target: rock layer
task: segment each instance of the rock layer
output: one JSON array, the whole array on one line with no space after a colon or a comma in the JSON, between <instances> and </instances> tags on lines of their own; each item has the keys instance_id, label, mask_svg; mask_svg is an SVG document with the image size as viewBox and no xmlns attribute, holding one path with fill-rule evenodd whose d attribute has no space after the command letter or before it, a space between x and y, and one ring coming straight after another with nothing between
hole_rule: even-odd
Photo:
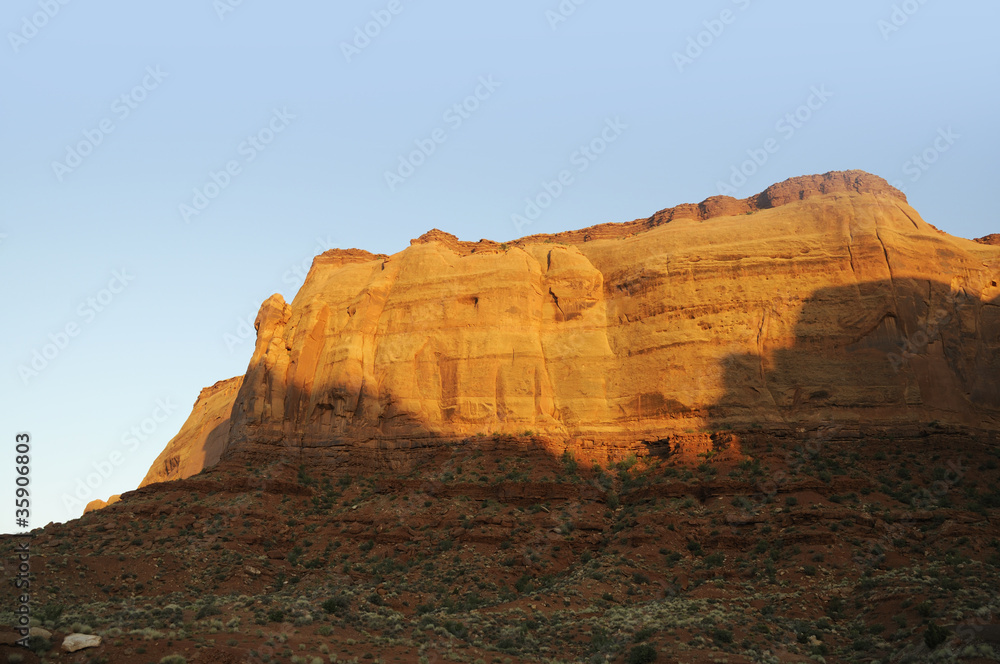
<instances>
[{"instance_id":1,"label":"rock layer","mask_svg":"<svg viewBox=\"0 0 1000 664\"><path fill-rule=\"evenodd\" d=\"M318 257L293 303L272 295L257 315L257 345L234 405L226 455L244 453L339 456L362 450L401 450L483 434L530 432L595 445L662 439L684 431L738 427L864 422L900 426L933 420L993 429L1000 419L1000 248L949 236L923 221L901 193L876 176L853 171L788 180L744 201L723 197L659 212L648 219L552 235L536 235L509 243L465 242L435 229L392 257L337 250Z\"/></svg>"}]
</instances>

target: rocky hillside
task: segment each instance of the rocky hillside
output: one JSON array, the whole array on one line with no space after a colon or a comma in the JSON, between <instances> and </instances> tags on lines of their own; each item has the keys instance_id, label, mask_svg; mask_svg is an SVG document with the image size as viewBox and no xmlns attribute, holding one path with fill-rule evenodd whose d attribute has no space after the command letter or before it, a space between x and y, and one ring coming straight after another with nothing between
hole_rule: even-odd
<instances>
[{"instance_id":1,"label":"rocky hillside","mask_svg":"<svg viewBox=\"0 0 1000 664\"><path fill-rule=\"evenodd\" d=\"M673 444L611 464L589 464L535 436L473 436L454 445L427 448L413 468L298 463L280 456L247 464L229 459L194 477L146 486L79 520L35 530L31 535L32 616L44 630L30 643L37 655L2 645L19 637L0 627L0 661L153 664L347 664L355 662L635 664L639 662L770 664L955 661L964 664L986 664L1000 657L1000 469L1000 438L937 424L902 435L894 429L825 427L807 431L681 434ZM82 631L101 636L100 645L72 658L56 654L65 636ZM20 538L0 536L2 582L12 583ZM2 624L14 624L12 592L0 605Z\"/></svg>"}]
</instances>

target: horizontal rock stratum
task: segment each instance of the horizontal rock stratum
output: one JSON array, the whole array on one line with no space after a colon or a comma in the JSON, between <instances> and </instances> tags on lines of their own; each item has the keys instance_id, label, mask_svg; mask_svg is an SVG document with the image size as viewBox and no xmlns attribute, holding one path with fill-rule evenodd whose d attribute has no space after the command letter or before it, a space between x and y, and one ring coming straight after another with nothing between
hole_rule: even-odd
<instances>
[{"instance_id":1,"label":"horizontal rock stratum","mask_svg":"<svg viewBox=\"0 0 1000 664\"><path fill-rule=\"evenodd\" d=\"M357 454L394 463L403 451L485 435L526 433L598 451L699 432L869 425L900 429L933 423L1000 429L1000 248L991 236L974 241L949 236L922 220L903 195L880 178L858 170L790 179L744 201L723 197L663 210L646 219L500 242L466 242L434 229L392 257L349 248L316 256L307 279L291 304L276 294L263 304L256 320L257 342L247 373L203 390L188 420L153 465L141 485L188 477L228 456L264 454L298 460L305 454L343 460Z\"/></svg>"}]
</instances>

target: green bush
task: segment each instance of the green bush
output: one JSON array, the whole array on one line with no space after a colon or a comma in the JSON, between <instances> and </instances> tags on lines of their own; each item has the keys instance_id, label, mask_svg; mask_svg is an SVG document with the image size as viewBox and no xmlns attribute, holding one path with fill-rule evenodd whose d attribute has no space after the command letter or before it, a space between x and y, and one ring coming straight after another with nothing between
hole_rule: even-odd
<instances>
[{"instance_id":1,"label":"green bush","mask_svg":"<svg viewBox=\"0 0 1000 664\"><path fill-rule=\"evenodd\" d=\"M182 656L177 654L166 656L160 660L160 664L187 664L186 658Z\"/></svg>"},{"instance_id":2,"label":"green bush","mask_svg":"<svg viewBox=\"0 0 1000 664\"><path fill-rule=\"evenodd\" d=\"M732 643L733 639L733 633L729 630L721 628L717 628L712 632L712 637L716 642L728 644Z\"/></svg>"},{"instance_id":3,"label":"green bush","mask_svg":"<svg viewBox=\"0 0 1000 664\"><path fill-rule=\"evenodd\" d=\"M213 604L207 604L200 608L196 615L196 620L200 620L206 617L219 615L223 612Z\"/></svg>"},{"instance_id":4,"label":"green bush","mask_svg":"<svg viewBox=\"0 0 1000 664\"><path fill-rule=\"evenodd\" d=\"M658 653L655 647L651 644L641 644L631 648L626 659L626 664L645 664L656 661Z\"/></svg>"},{"instance_id":5,"label":"green bush","mask_svg":"<svg viewBox=\"0 0 1000 664\"><path fill-rule=\"evenodd\" d=\"M725 555L721 552L717 552L705 557L704 562L705 567L710 569L723 566L725 559Z\"/></svg>"},{"instance_id":6,"label":"green bush","mask_svg":"<svg viewBox=\"0 0 1000 664\"><path fill-rule=\"evenodd\" d=\"M40 655L50 650L52 646L51 642L48 638L40 636L30 636L28 639L28 649L37 655Z\"/></svg>"},{"instance_id":7,"label":"green bush","mask_svg":"<svg viewBox=\"0 0 1000 664\"><path fill-rule=\"evenodd\" d=\"M567 449L562 455L561 460L567 473L573 475L578 472L578 464L572 452Z\"/></svg>"},{"instance_id":8,"label":"green bush","mask_svg":"<svg viewBox=\"0 0 1000 664\"><path fill-rule=\"evenodd\" d=\"M657 630L651 627L644 627L636 632L634 635L634 641L639 642L645 641L655 635Z\"/></svg>"},{"instance_id":9,"label":"green bush","mask_svg":"<svg viewBox=\"0 0 1000 664\"><path fill-rule=\"evenodd\" d=\"M339 614L346 610L349 606L349 601L344 596L339 596L330 598L324 601L321 606L324 611L328 614Z\"/></svg>"},{"instance_id":10,"label":"green bush","mask_svg":"<svg viewBox=\"0 0 1000 664\"><path fill-rule=\"evenodd\" d=\"M939 626L934 623L929 623L924 635L925 644L931 649L935 649L947 641L950 635L950 630Z\"/></svg>"},{"instance_id":11,"label":"green bush","mask_svg":"<svg viewBox=\"0 0 1000 664\"><path fill-rule=\"evenodd\" d=\"M56 604L52 603L42 607L37 616L44 622L57 622L61 616L65 608L60 604Z\"/></svg>"},{"instance_id":12,"label":"green bush","mask_svg":"<svg viewBox=\"0 0 1000 664\"><path fill-rule=\"evenodd\" d=\"M449 620L444 622L443 626L448 632L457 637L464 638L467 636L467 629L465 625L458 621L453 621Z\"/></svg>"}]
</instances>

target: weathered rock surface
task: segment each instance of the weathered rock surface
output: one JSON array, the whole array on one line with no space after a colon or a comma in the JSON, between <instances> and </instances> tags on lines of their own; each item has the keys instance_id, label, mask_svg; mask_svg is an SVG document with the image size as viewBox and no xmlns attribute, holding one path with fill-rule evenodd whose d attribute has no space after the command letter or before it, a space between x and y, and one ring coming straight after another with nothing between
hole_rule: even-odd
<instances>
[{"instance_id":1,"label":"weathered rock surface","mask_svg":"<svg viewBox=\"0 0 1000 664\"><path fill-rule=\"evenodd\" d=\"M62 645L63 650L70 653L89 648L97 647L101 645L101 637L96 635L76 634L70 634L64 638Z\"/></svg>"},{"instance_id":2,"label":"weathered rock surface","mask_svg":"<svg viewBox=\"0 0 1000 664\"><path fill-rule=\"evenodd\" d=\"M153 483L188 478L217 463L228 439L232 406L244 377L235 377L217 383L202 390L188 418L176 436L170 441L151 466L139 487Z\"/></svg>"},{"instance_id":3,"label":"weathered rock surface","mask_svg":"<svg viewBox=\"0 0 1000 664\"><path fill-rule=\"evenodd\" d=\"M551 235L536 235L502 245L488 241L464 242L435 229L392 257L338 250L318 256L303 286L290 305L278 294L266 300L258 315L256 348L234 403L226 453L336 456L359 450L392 452L481 434L534 432L596 446L664 438L695 429L863 422L899 426L935 421L995 429L1000 421L1000 248L947 235L922 220L901 193L876 176L855 171L792 179L744 201L723 197L659 212L648 219Z\"/></svg>"}]
</instances>

